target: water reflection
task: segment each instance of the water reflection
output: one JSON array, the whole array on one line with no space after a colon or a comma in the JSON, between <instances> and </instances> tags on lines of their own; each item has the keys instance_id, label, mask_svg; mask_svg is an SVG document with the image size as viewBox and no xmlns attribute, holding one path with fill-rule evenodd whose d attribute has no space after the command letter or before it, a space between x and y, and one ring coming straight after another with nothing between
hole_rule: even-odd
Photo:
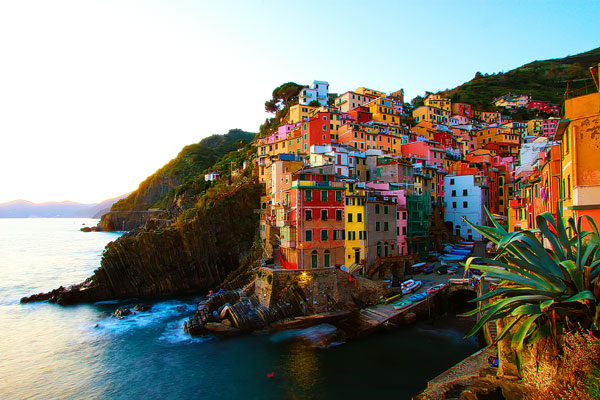
<instances>
[{"instance_id":1,"label":"water reflection","mask_svg":"<svg viewBox=\"0 0 600 400\"><path fill-rule=\"evenodd\" d=\"M315 389L319 382L319 360L316 353L317 351L309 344L303 341L295 341L289 344L288 353L285 364L286 370L286 374L292 384L292 389L291 398L308 398L315 393Z\"/></svg>"}]
</instances>

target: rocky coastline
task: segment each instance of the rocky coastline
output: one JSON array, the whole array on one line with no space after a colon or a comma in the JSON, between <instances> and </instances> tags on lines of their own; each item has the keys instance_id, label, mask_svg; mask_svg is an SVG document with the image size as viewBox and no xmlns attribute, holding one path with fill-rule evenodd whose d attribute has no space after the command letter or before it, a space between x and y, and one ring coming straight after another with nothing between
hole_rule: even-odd
<instances>
[{"instance_id":1,"label":"rocky coastline","mask_svg":"<svg viewBox=\"0 0 600 400\"><path fill-rule=\"evenodd\" d=\"M132 297L158 297L203 294L220 284L247 259L255 239L258 227L258 215L254 211L259 205L264 188L260 185L248 184L223 197L210 208L198 211L197 215L185 222L165 224L159 220L149 219L144 226L127 233L115 241L108 244L104 251L100 267L84 282L68 287L62 286L49 292L22 298L21 303L45 300L63 305L110 300Z\"/></svg>"}]
</instances>

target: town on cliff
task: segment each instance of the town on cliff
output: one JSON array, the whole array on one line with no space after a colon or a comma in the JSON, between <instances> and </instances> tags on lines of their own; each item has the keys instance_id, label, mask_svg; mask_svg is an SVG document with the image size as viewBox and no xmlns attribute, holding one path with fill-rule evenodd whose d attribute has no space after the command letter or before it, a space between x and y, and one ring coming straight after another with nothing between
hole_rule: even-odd
<instances>
[{"instance_id":1,"label":"town on cliff","mask_svg":"<svg viewBox=\"0 0 600 400\"><path fill-rule=\"evenodd\" d=\"M184 149L178 158L160 170L101 219L101 229L130 231L105 248L101 267L83 283L24 298L22 302L45 300L65 304L141 296L204 295L194 315L185 323L184 330L193 335L217 334L228 336L259 330L299 329L326 323L328 327L314 344L323 347L388 327L407 324L447 310L453 293L489 300L503 281L510 266L492 258L507 248L507 237L522 232L543 232L542 246L557 248L552 235L562 235L562 220L583 221L563 229L570 239L600 223L600 165L594 155L600 148L600 63L589 68L590 85L567 91L561 104L525 93L505 93L484 107L459 100L451 93L430 93L406 103L402 89L389 93L363 87L340 94L329 93L329 82L317 80L307 86L289 82L275 89L265 107L272 115L249 144L241 132L234 132L223 157L185 177L170 173L168 169L199 149ZM481 393L496 389L523 394L509 380L498 383L489 376L522 376L521 357L497 344L518 321L506 328L489 315L482 323L481 313L475 331L481 330L488 346L471 360L462 386L477 386ZM499 358L501 367L480 380L479 373ZM441 378L431 390L450 390L450 382ZM600 256L595 249L586 250L583 260ZM588 273L585 285L594 285L596 275ZM550 234L545 229L548 217L554 221ZM117 317L127 316L127 310L117 310Z\"/></svg>"}]
</instances>

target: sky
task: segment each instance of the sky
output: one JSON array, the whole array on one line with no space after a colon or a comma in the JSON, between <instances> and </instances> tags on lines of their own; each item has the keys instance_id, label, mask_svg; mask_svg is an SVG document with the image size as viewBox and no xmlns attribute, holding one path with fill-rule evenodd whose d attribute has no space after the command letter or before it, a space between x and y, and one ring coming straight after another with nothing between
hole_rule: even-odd
<instances>
[{"instance_id":1,"label":"sky","mask_svg":"<svg viewBox=\"0 0 600 400\"><path fill-rule=\"evenodd\" d=\"M37 202L69 200L87 203L97 202L135 190L140 182L178 154L182 147L212 134L223 134L233 127L255 132L267 116L263 108L273 89L288 80L307 85L314 80L328 80L331 92L342 93L362 86L387 92L404 88L407 100L426 92L452 88L473 78L476 72L489 73L506 71L535 60L563 57L599 47L600 2L596 1L336 1L109 1L18 0L0 2L0 203L20 198Z\"/></svg>"}]
</instances>

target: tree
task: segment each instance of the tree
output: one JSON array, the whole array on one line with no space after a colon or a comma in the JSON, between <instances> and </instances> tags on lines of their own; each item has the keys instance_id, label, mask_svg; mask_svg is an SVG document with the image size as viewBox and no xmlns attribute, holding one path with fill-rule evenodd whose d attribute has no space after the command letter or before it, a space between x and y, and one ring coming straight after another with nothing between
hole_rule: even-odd
<instances>
[{"instance_id":1,"label":"tree","mask_svg":"<svg viewBox=\"0 0 600 400\"><path fill-rule=\"evenodd\" d=\"M308 105L308 106L315 107L319 107L321 105L319 101L317 100L312 100Z\"/></svg>"},{"instance_id":2,"label":"tree","mask_svg":"<svg viewBox=\"0 0 600 400\"><path fill-rule=\"evenodd\" d=\"M551 245L547 250L534 231L528 230L509 233L500 226L488 212L493 227L469 225L496 244L497 256L493 259L470 257L465 266L466 270L472 268L474 261L480 260L484 265L474 265L487 276L501 280L495 289L472 301L480 303L477 309L463 315L485 313L466 336L472 336L489 321L504 319L505 327L498 335L496 342L510 335L511 347L516 355L517 368L521 371L521 354L524 346L533 344L541 339L552 338L559 345L564 333L580 329L598 329L600 325L600 236L593 220L588 216L580 217L577 223L571 218L567 221L574 235L569 237L559 212L556 220L547 212L537 215L536 220L542 239ZM583 217L587 219L593 231L581 231Z\"/></svg>"},{"instance_id":3,"label":"tree","mask_svg":"<svg viewBox=\"0 0 600 400\"><path fill-rule=\"evenodd\" d=\"M272 99L268 100L265 104L265 110L271 113L275 113L283 108L287 107L290 103L298 99L298 96L300 92L305 86L297 84L293 82L287 82L274 89L272 93Z\"/></svg>"}]
</instances>

